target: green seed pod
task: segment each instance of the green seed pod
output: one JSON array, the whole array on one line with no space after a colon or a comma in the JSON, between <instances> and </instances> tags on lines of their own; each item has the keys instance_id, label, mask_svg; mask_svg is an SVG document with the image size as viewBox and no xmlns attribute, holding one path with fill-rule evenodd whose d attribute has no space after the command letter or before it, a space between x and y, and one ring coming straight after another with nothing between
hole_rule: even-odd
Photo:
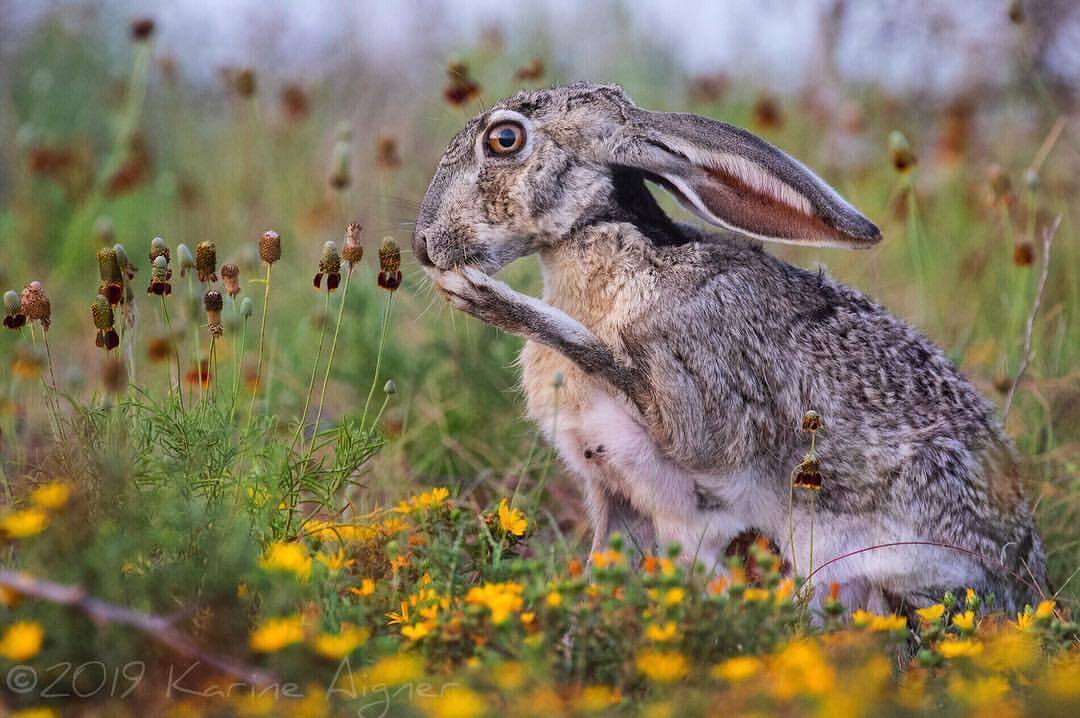
<instances>
[{"instance_id":1,"label":"green seed pod","mask_svg":"<svg viewBox=\"0 0 1080 718\"><path fill-rule=\"evenodd\" d=\"M165 255L159 255L152 261L150 284L147 291L148 294L155 294L161 296L165 296L171 294L171 271L168 266L168 262Z\"/></svg>"},{"instance_id":2,"label":"green seed pod","mask_svg":"<svg viewBox=\"0 0 1080 718\"><path fill-rule=\"evenodd\" d=\"M241 317L246 318L253 316L254 310L253 300L249 297L246 297L241 300L239 307L239 313Z\"/></svg>"},{"instance_id":3,"label":"green seed pod","mask_svg":"<svg viewBox=\"0 0 1080 718\"><path fill-rule=\"evenodd\" d=\"M895 169L900 173L904 173L910 170L917 162L917 158L913 152L906 136L901 132L897 130L893 130L888 136L888 145L889 149Z\"/></svg>"},{"instance_id":4,"label":"green seed pod","mask_svg":"<svg viewBox=\"0 0 1080 718\"><path fill-rule=\"evenodd\" d=\"M186 276L188 272L196 267L195 259L192 253L186 244L182 243L177 246L178 261L180 274L182 278Z\"/></svg>"},{"instance_id":5,"label":"green seed pod","mask_svg":"<svg viewBox=\"0 0 1080 718\"><path fill-rule=\"evenodd\" d=\"M350 186L352 178L350 164L351 142L343 140L338 140L335 144L333 151L332 170L329 181L331 186L337 190L344 190Z\"/></svg>"},{"instance_id":6,"label":"green seed pod","mask_svg":"<svg viewBox=\"0 0 1080 718\"><path fill-rule=\"evenodd\" d=\"M137 269L133 264L123 245L118 243L113 246L114 253L116 253L117 261L121 269L127 276L129 280L133 279Z\"/></svg>"},{"instance_id":7,"label":"green seed pod","mask_svg":"<svg viewBox=\"0 0 1080 718\"><path fill-rule=\"evenodd\" d=\"M21 302L19 294L13 290L9 290L4 293L3 298L5 311L8 315L12 315L21 312Z\"/></svg>"},{"instance_id":8,"label":"green seed pod","mask_svg":"<svg viewBox=\"0 0 1080 718\"><path fill-rule=\"evenodd\" d=\"M123 281L122 270L118 258L116 250L112 247L104 247L98 250L97 255L100 277L103 282L116 283L120 283Z\"/></svg>"},{"instance_id":9,"label":"green seed pod","mask_svg":"<svg viewBox=\"0 0 1080 718\"><path fill-rule=\"evenodd\" d=\"M383 389L385 394L389 395L393 395L397 393L397 389L396 384L392 379L388 379L384 385Z\"/></svg>"},{"instance_id":10,"label":"green seed pod","mask_svg":"<svg viewBox=\"0 0 1080 718\"><path fill-rule=\"evenodd\" d=\"M115 321L113 309L108 300L104 295L98 294L91 306L91 312L95 328L102 331L107 330L113 327Z\"/></svg>"},{"instance_id":11,"label":"green seed pod","mask_svg":"<svg viewBox=\"0 0 1080 718\"><path fill-rule=\"evenodd\" d=\"M164 241L161 237L156 237L152 239L149 254L149 259L151 262L155 261L158 256L164 256L166 261L167 262L171 261L171 255L169 250Z\"/></svg>"},{"instance_id":12,"label":"green seed pod","mask_svg":"<svg viewBox=\"0 0 1080 718\"><path fill-rule=\"evenodd\" d=\"M216 255L216 244L211 241L205 241L198 244L196 248L195 264L198 274L198 278L200 282L213 282L217 281L216 268L217 268Z\"/></svg>"}]
</instances>

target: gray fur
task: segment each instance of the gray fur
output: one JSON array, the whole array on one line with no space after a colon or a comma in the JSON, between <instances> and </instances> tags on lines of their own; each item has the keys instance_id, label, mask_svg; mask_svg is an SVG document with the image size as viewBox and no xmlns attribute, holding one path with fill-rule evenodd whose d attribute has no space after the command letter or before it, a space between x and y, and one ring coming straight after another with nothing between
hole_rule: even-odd
<instances>
[{"instance_id":1,"label":"gray fur","mask_svg":"<svg viewBox=\"0 0 1080 718\"><path fill-rule=\"evenodd\" d=\"M1012 448L991 407L929 340L854 290L771 256L755 241L671 222L643 187L646 178L679 192L666 177L699 194L709 220L779 240L857 246L881 239L877 229L797 161L742 130L694 116L646 112L636 107L619 87L578 85L516 95L475 119L451 142L423 201L413 247L455 307L529 340L523 352L524 382L530 413L543 428L553 412L552 369L567 374L554 441L565 461L583 480L599 546L619 523L646 540L683 540L685 554L720 561L727 542L745 528L761 530L806 574L805 530L810 519L810 495L795 492L795 543L786 534L790 474L808 448L800 417L812 408L826 419L815 445L825 483L815 498L816 564L847 551L895 541L927 541L963 548L896 547L864 555L823 572L863 605L885 595L895 607L918 607L965 586L994 593L1007 610L1018 610L1045 586L1045 560L1023 492ZM490 120L522 116L532 141L520 157L487 157L480 141ZM511 260L538 252L545 274L544 301L525 296L489 276ZM771 205L746 188L774 179L797 193L781 222L772 222L761 213ZM751 182L722 186L728 175L703 173L712 152L747 158ZM731 203L734 196L760 205L748 213ZM592 452L601 437L608 450Z\"/></svg>"}]
</instances>

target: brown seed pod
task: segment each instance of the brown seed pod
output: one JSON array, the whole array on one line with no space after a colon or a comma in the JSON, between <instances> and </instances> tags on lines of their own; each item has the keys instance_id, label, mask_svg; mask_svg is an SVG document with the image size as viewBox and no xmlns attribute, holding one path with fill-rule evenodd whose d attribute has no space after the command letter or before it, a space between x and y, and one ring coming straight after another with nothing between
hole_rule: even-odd
<instances>
[{"instance_id":1,"label":"brown seed pod","mask_svg":"<svg viewBox=\"0 0 1080 718\"><path fill-rule=\"evenodd\" d=\"M917 164L917 158L912 149L905 135L897 130L893 130L888 137L888 145L893 164L896 171L902 174L907 172Z\"/></svg>"},{"instance_id":2,"label":"brown seed pod","mask_svg":"<svg viewBox=\"0 0 1080 718\"><path fill-rule=\"evenodd\" d=\"M448 83L443 91L444 99L450 104L456 106L462 105L478 95L481 87L471 78L469 68L464 62L453 61L447 64L446 72Z\"/></svg>"},{"instance_id":3,"label":"brown seed pod","mask_svg":"<svg viewBox=\"0 0 1080 718\"><path fill-rule=\"evenodd\" d=\"M206 313L208 327L212 336L216 338L222 336L223 332L222 319L221 314L223 306L223 299L221 293L215 290L209 290L204 296L204 306Z\"/></svg>"},{"instance_id":4,"label":"brown seed pod","mask_svg":"<svg viewBox=\"0 0 1080 718\"><path fill-rule=\"evenodd\" d=\"M216 255L216 244L211 241L205 241L199 243L196 248L195 259L195 265L199 282L217 282L217 277L216 270L217 266Z\"/></svg>"},{"instance_id":5,"label":"brown seed pod","mask_svg":"<svg viewBox=\"0 0 1080 718\"><path fill-rule=\"evenodd\" d=\"M259 242L259 255L262 260L268 264L272 264L280 259L282 254L280 234L272 230L267 230L262 235Z\"/></svg>"},{"instance_id":6,"label":"brown seed pod","mask_svg":"<svg viewBox=\"0 0 1080 718\"><path fill-rule=\"evenodd\" d=\"M545 64L543 59L539 57L533 57L527 64L520 68L515 73L515 79L521 81L534 82L542 79L545 73Z\"/></svg>"},{"instance_id":7,"label":"brown seed pod","mask_svg":"<svg viewBox=\"0 0 1080 718\"><path fill-rule=\"evenodd\" d=\"M123 281L123 275L116 250L112 247L104 247L98 250L97 255L100 277L103 282L120 283Z\"/></svg>"},{"instance_id":8,"label":"brown seed pod","mask_svg":"<svg viewBox=\"0 0 1080 718\"><path fill-rule=\"evenodd\" d=\"M39 321L46 332L51 322L51 304L40 282L33 281L23 289L21 297L22 310L28 321Z\"/></svg>"},{"instance_id":9,"label":"brown seed pod","mask_svg":"<svg viewBox=\"0 0 1080 718\"><path fill-rule=\"evenodd\" d=\"M763 129L768 130L776 130L782 128L784 121L783 112L777 99L769 95L761 95L755 102L752 108L752 115L754 124Z\"/></svg>"},{"instance_id":10,"label":"brown seed pod","mask_svg":"<svg viewBox=\"0 0 1080 718\"><path fill-rule=\"evenodd\" d=\"M256 75L253 69L249 68L241 68L233 77L233 87L239 97L248 98L253 97L257 89L257 84Z\"/></svg>"},{"instance_id":11,"label":"brown seed pod","mask_svg":"<svg viewBox=\"0 0 1080 718\"><path fill-rule=\"evenodd\" d=\"M816 411L810 410L804 414L802 422L802 428L804 431L813 432L824 428L824 422L821 416Z\"/></svg>"},{"instance_id":12,"label":"brown seed pod","mask_svg":"<svg viewBox=\"0 0 1080 718\"><path fill-rule=\"evenodd\" d=\"M119 394L126 388L128 376L123 360L119 358L110 358L105 361L102 366L102 383L107 392L114 394Z\"/></svg>"},{"instance_id":13,"label":"brown seed pod","mask_svg":"<svg viewBox=\"0 0 1080 718\"><path fill-rule=\"evenodd\" d=\"M1015 265L1025 267L1033 264L1035 257L1034 245L1028 241L1019 241L1014 244L1013 261Z\"/></svg>"},{"instance_id":14,"label":"brown seed pod","mask_svg":"<svg viewBox=\"0 0 1080 718\"><path fill-rule=\"evenodd\" d=\"M238 265L231 263L227 263L222 265L220 273L223 285L229 296L234 298L241 290L239 280L240 271Z\"/></svg>"},{"instance_id":15,"label":"brown seed pod","mask_svg":"<svg viewBox=\"0 0 1080 718\"><path fill-rule=\"evenodd\" d=\"M393 135L384 134L377 139L376 152L376 164L380 169L389 170L393 170L401 167L401 161L398 151L398 144L396 139Z\"/></svg>"},{"instance_id":16,"label":"brown seed pod","mask_svg":"<svg viewBox=\"0 0 1080 718\"><path fill-rule=\"evenodd\" d=\"M174 353L174 343L172 338L169 334L163 333L150 338L147 344L147 356L151 362L158 363L171 359Z\"/></svg>"},{"instance_id":17,"label":"brown seed pod","mask_svg":"<svg viewBox=\"0 0 1080 718\"><path fill-rule=\"evenodd\" d=\"M92 318L97 331L95 341L96 346L103 348L107 351L114 349L119 345L119 338L114 328L115 316L109 300L103 295L99 294L91 305Z\"/></svg>"},{"instance_id":18,"label":"brown seed pod","mask_svg":"<svg viewBox=\"0 0 1080 718\"><path fill-rule=\"evenodd\" d=\"M391 237L385 237L379 251L380 271L377 278L378 286L389 291L393 291L400 287L402 276L400 269L401 256L399 247Z\"/></svg>"},{"instance_id":19,"label":"brown seed pod","mask_svg":"<svg viewBox=\"0 0 1080 718\"><path fill-rule=\"evenodd\" d=\"M319 266L319 271L314 275L313 284L316 290L321 289L322 278L326 276L326 287L329 292L333 292L340 285L340 278L341 258L334 242L330 241L325 243Z\"/></svg>"},{"instance_id":20,"label":"brown seed pod","mask_svg":"<svg viewBox=\"0 0 1080 718\"><path fill-rule=\"evenodd\" d=\"M172 288L170 283L171 275L171 271L168 267L168 263L165 255L160 255L153 260L151 268L151 278L147 293L162 296L166 296L171 294Z\"/></svg>"},{"instance_id":21,"label":"brown seed pod","mask_svg":"<svg viewBox=\"0 0 1080 718\"><path fill-rule=\"evenodd\" d=\"M348 262L351 268L360 262L363 256L364 250L360 240L360 236L362 229L360 223L353 222L348 225L346 229L343 246L341 254L343 259Z\"/></svg>"},{"instance_id":22,"label":"brown seed pod","mask_svg":"<svg viewBox=\"0 0 1080 718\"><path fill-rule=\"evenodd\" d=\"M822 475L820 469L820 463L812 452L807 454L796 468L793 478L793 487L818 491L822 489Z\"/></svg>"},{"instance_id":23,"label":"brown seed pod","mask_svg":"<svg viewBox=\"0 0 1080 718\"><path fill-rule=\"evenodd\" d=\"M152 239L148 258L152 262L154 262L158 256L164 256L167 263L171 261L171 255L170 251L161 237L156 237Z\"/></svg>"},{"instance_id":24,"label":"brown seed pod","mask_svg":"<svg viewBox=\"0 0 1080 718\"><path fill-rule=\"evenodd\" d=\"M136 19L131 22L130 29L132 39L136 42L146 42L151 38L155 30L155 22L152 18L146 17Z\"/></svg>"}]
</instances>

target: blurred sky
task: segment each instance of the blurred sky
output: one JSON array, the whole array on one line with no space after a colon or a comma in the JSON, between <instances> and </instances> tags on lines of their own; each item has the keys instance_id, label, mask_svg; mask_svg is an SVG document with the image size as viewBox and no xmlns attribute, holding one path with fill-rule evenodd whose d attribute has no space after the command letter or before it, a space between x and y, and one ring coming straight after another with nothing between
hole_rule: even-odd
<instances>
[{"instance_id":1,"label":"blurred sky","mask_svg":"<svg viewBox=\"0 0 1080 718\"><path fill-rule=\"evenodd\" d=\"M723 72L733 77L750 77L778 92L801 88L828 70L850 81L879 83L896 93L944 97L959 88L994 86L1006 82L1023 35L1008 19L1009 0L605 0L543 0L528 2L489 0L0 0L7 29L1 34L10 46L58 8L80 8L77 21L93 22L123 38L128 18L148 14L159 21L158 43L161 50L184 59L182 69L194 81L212 79L221 66L251 65L264 70L271 64L286 74L314 77L348 59L390 64L407 74L476 40L485 30L498 26L513 48L545 38L556 61L595 80L618 58L610 55L618 34L632 33L668 53L691 74ZM1026 33L1037 35L1039 57L1065 78L1080 78L1080 0L1025 0Z\"/></svg>"}]
</instances>

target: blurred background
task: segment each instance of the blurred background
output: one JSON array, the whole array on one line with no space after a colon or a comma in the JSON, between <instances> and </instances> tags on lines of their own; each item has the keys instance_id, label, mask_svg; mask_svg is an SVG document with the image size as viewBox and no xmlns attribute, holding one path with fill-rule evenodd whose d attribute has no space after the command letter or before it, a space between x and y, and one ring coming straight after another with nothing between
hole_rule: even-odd
<instances>
[{"instance_id":1,"label":"blurred background","mask_svg":"<svg viewBox=\"0 0 1080 718\"><path fill-rule=\"evenodd\" d=\"M448 138L483 107L516 90L581 79L622 83L639 104L661 109L692 111L750 128L817 170L884 230L886 242L870 253L773 247L789 261L826 270L868 293L942 345L989 397L1001 403L1024 356L1025 328L1044 258L1042 236L1054 217L1061 214L1039 318L1033 325L1031 365L1007 425L1022 450L1057 577L1077 566L1080 464L1080 346L1077 332L1080 280L1076 195L1080 164L1074 109L1080 88L1080 4L1066 0L712 2L535 2L461 1L272 3L243 0L57 2L0 0L0 280L4 290L41 279L52 299L58 383L63 391L89 398L101 392L100 357L88 308L98 281L97 248L121 241L142 269L136 285L148 279L146 251L154 235L174 244L215 240L220 260L239 263L243 282L260 272L254 244L264 229L277 229L285 241L285 269L275 281L276 320L269 330L272 410L298 413L318 334L327 319L320 297L309 289L323 242L340 239L347 221L362 223L369 258L385 235L408 247L418 203ZM358 504L399 495L403 484L507 490L539 478L534 429L522 420L514 360L521 343L447 310L406 254L405 283L396 300L380 381L393 377L399 388L383 420L390 444L371 464ZM328 413L336 418L356 411L370 384L383 303L367 258L359 288L350 293ZM6 331L0 340L6 412L45 426L45 409L18 385L18 338ZM162 330L149 304L129 340L139 382L166 387L169 368L147 349ZM560 476L549 485L551 525L572 540L584 533L574 480ZM529 292L540 288L532 259L506 269L506 280ZM177 313L188 320L187 348L200 314L180 282ZM231 361L236 318L228 313L221 361Z\"/></svg>"}]
</instances>

